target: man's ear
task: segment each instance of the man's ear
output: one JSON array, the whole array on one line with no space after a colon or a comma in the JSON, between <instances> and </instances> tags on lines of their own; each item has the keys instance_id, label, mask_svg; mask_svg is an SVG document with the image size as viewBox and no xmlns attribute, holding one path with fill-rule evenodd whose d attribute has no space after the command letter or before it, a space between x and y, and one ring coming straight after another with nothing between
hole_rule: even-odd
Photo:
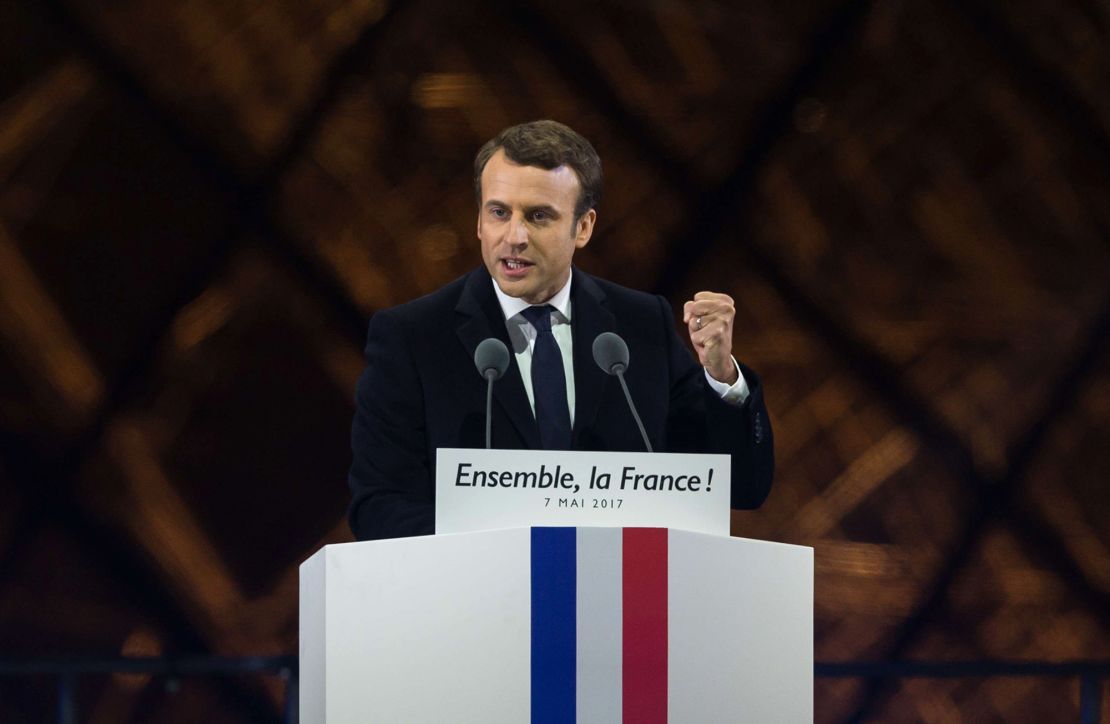
<instances>
[{"instance_id":1,"label":"man's ear","mask_svg":"<svg viewBox=\"0 0 1110 724\"><path fill-rule=\"evenodd\" d=\"M576 225L575 247L580 249L586 246L591 238L596 220L596 209L590 209L581 216Z\"/></svg>"}]
</instances>

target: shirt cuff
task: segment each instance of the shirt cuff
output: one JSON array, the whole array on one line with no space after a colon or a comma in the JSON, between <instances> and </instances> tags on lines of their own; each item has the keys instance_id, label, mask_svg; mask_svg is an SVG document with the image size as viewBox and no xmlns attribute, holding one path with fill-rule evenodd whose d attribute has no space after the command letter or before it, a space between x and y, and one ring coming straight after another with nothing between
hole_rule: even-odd
<instances>
[{"instance_id":1,"label":"shirt cuff","mask_svg":"<svg viewBox=\"0 0 1110 724\"><path fill-rule=\"evenodd\" d=\"M731 404L740 405L746 401L750 393L749 388L742 372L734 356L732 359L736 369L738 376L737 380L731 385L718 381L709 374L708 370L704 370L707 381L711 388L725 401Z\"/></svg>"}]
</instances>

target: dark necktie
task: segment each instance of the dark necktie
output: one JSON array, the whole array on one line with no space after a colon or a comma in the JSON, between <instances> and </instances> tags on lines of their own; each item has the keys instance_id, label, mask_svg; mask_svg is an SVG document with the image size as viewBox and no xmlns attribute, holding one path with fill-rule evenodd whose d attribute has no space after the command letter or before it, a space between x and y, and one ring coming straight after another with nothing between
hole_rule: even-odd
<instances>
[{"instance_id":1,"label":"dark necktie","mask_svg":"<svg viewBox=\"0 0 1110 724\"><path fill-rule=\"evenodd\" d=\"M554 309L551 305L531 306L521 313L537 331L531 362L531 374L536 417L544 449L569 450L571 439L571 431L565 374L561 352L551 330L551 315Z\"/></svg>"}]
</instances>

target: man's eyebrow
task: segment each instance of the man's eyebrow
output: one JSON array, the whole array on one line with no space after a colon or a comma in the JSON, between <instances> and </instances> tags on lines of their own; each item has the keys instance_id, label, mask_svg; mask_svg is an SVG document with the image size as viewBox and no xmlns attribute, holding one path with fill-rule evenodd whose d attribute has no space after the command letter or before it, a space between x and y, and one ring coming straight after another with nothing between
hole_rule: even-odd
<instances>
[{"instance_id":1,"label":"man's eyebrow","mask_svg":"<svg viewBox=\"0 0 1110 724\"><path fill-rule=\"evenodd\" d=\"M538 205L530 206L526 208L526 212L530 213L538 211L542 211L546 212L550 215L556 217L560 215L556 208L548 204L540 204Z\"/></svg>"}]
</instances>

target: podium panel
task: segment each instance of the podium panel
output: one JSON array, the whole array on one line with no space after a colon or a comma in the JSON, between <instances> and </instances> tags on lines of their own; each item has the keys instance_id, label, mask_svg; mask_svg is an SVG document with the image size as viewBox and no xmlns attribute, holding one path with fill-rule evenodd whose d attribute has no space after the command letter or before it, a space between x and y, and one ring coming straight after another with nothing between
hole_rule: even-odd
<instances>
[{"instance_id":1,"label":"podium panel","mask_svg":"<svg viewBox=\"0 0 1110 724\"><path fill-rule=\"evenodd\" d=\"M474 532L496 529L539 526L664 527L728 536L730 528L731 469L729 455L533 450L522 456L519 450L495 450L439 448L437 454L435 530L437 534Z\"/></svg>"},{"instance_id":2,"label":"podium panel","mask_svg":"<svg viewBox=\"0 0 1110 724\"><path fill-rule=\"evenodd\" d=\"M539 527L333 545L323 548L301 566L301 721L307 724L360 722L681 722L812 722L813 560L810 548L672 530L643 528L543 528Z\"/></svg>"}]
</instances>

